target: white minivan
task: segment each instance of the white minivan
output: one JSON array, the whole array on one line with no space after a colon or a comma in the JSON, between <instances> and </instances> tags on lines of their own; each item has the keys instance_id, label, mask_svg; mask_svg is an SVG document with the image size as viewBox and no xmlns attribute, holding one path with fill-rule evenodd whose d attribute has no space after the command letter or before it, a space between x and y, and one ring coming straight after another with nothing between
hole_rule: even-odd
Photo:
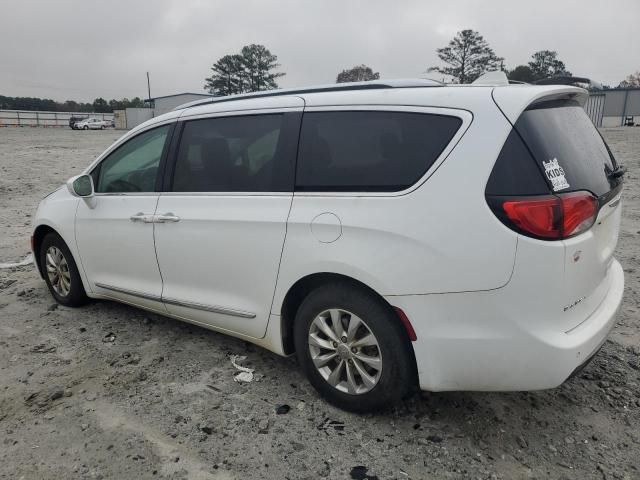
<instances>
[{"instance_id":1,"label":"white minivan","mask_svg":"<svg viewBox=\"0 0 640 480\"><path fill-rule=\"evenodd\" d=\"M369 411L391 405L417 387L427 391L544 389L559 386L596 353L614 324L623 293L623 270L613 256L620 225L623 170L581 107L589 93L577 87L494 84L446 85L424 80L369 82L206 99L186 105L134 128L98 157L85 171L42 200L35 217L32 245L39 270L58 303L77 307L90 298L116 300L244 339L281 355L296 354L310 382L328 401L350 411Z\"/></svg>"}]
</instances>

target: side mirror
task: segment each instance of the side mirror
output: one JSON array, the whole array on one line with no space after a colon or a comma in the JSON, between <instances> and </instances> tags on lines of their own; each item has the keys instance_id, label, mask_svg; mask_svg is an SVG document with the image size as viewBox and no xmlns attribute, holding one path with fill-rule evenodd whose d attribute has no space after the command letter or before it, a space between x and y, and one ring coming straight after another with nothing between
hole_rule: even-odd
<instances>
[{"instance_id":1,"label":"side mirror","mask_svg":"<svg viewBox=\"0 0 640 480\"><path fill-rule=\"evenodd\" d=\"M67 187L71 194L77 197L85 198L89 198L94 196L94 187L92 177L87 174L76 176L68 180Z\"/></svg>"}]
</instances>

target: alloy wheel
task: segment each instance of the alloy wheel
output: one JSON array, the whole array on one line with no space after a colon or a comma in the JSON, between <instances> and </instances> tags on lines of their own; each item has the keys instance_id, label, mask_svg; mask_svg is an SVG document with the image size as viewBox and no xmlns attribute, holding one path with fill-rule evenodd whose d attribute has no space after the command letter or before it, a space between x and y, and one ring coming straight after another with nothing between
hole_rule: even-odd
<instances>
[{"instance_id":1,"label":"alloy wheel","mask_svg":"<svg viewBox=\"0 0 640 480\"><path fill-rule=\"evenodd\" d=\"M67 261L62 252L57 246L51 246L47 249L46 256L46 269L48 278L53 289L56 293L62 297L66 297L70 293L71 287L71 277Z\"/></svg>"},{"instance_id":2,"label":"alloy wheel","mask_svg":"<svg viewBox=\"0 0 640 480\"><path fill-rule=\"evenodd\" d=\"M340 309L329 309L319 314L311 324L308 337L309 351L313 362L320 375L331 385L339 391L353 395L366 393L372 390L379 381L382 370L382 355L377 339L365 322L356 315L348 311Z\"/></svg>"}]
</instances>

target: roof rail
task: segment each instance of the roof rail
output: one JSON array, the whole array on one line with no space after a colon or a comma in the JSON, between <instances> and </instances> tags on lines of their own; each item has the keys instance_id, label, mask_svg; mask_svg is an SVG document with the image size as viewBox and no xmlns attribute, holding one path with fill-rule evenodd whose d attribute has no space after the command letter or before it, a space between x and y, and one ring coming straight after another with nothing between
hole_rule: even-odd
<instances>
[{"instance_id":1,"label":"roof rail","mask_svg":"<svg viewBox=\"0 0 640 480\"><path fill-rule=\"evenodd\" d=\"M215 97L191 102L175 107L174 110L180 110L197 106L248 99L289 95L312 93L365 90L376 89L428 87L437 87L444 86L444 84L435 80L425 79L394 79L385 81L379 80L371 81L339 83L299 88L282 89L254 92L221 97Z\"/></svg>"}]
</instances>

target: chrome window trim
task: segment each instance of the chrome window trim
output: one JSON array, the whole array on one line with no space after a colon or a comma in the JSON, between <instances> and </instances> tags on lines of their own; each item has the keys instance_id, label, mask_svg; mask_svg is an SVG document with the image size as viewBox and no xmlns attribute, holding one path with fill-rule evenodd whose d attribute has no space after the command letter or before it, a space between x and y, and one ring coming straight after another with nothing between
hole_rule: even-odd
<instances>
[{"instance_id":1,"label":"chrome window trim","mask_svg":"<svg viewBox=\"0 0 640 480\"><path fill-rule=\"evenodd\" d=\"M293 191L288 191L286 192L157 192L163 197L239 197L279 197L293 197Z\"/></svg>"},{"instance_id":2,"label":"chrome window trim","mask_svg":"<svg viewBox=\"0 0 640 480\"><path fill-rule=\"evenodd\" d=\"M273 114L284 114L294 112L304 112L304 103L296 106L278 106L254 107L242 109L218 110L199 112L189 112L185 110L178 119L179 122L186 122L211 118L218 118L244 116L266 115Z\"/></svg>"},{"instance_id":3,"label":"chrome window trim","mask_svg":"<svg viewBox=\"0 0 640 480\"><path fill-rule=\"evenodd\" d=\"M101 196L103 197L134 196L159 196L161 192L107 192L97 193L97 192L93 195L97 197Z\"/></svg>"}]
</instances>

